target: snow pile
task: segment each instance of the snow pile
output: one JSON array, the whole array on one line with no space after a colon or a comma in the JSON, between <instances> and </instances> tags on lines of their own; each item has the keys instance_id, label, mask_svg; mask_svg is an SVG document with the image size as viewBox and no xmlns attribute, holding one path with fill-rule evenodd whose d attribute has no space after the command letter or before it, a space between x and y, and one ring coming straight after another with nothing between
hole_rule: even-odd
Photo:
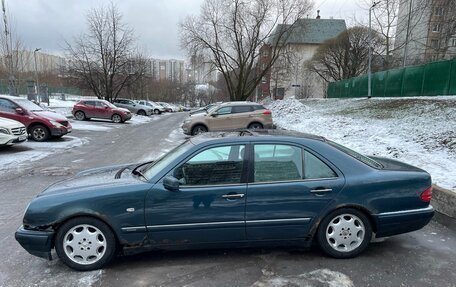
<instances>
[{"instance_id":1,"label":"snow pile","mask_svg":"<svg viewBox=\"0 0 456 287\"><path fill-rule=\"evenodd\" d=\"M269 106L273 113L274 123L281 128L320 135L365 154L386 157L400 160L414 165L424 169L431 173L434 183L449 189L456 190L456 97L439 97L435 98L402 98L358 99L312 99L300 101L292 99L273 102Z\"/></svg>"}]
</instances>

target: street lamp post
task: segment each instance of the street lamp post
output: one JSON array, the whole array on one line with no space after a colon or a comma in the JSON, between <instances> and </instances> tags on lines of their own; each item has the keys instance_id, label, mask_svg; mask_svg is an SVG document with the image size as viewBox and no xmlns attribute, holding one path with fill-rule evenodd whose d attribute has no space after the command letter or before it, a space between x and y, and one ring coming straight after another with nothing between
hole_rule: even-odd
<instances>
[{"instance_id":1,"label":"street lamp post","mask_svg":"<svg viewBox=\"0 0 456 287\"><path fill-rule=\"evenodd\" d=\"M369 9L369 20L368 39L368 46L369 44L368 51L368 98L371 98L372 94L371 93L371 78L372 78L371 74L372 54L372 34L371 21L371 17L372 11L375 6L381 2L379 0L378 2L374 2L370 8Z\"/></svg>"},{"instance_id":2,"label":"street lamp post","mask_svg":"<svg viewBox=\"0 0 456 287\"><path fill-rule=\"evenodd\" d=\"M37 65L36 52L40 51L41 49L42 48L37 48L34 50L34 54L35 72L35 81L36 89L35 87L38 102L42 102L41 101L39 93L39 83L38 74Z\"/></svg>"}]
</instances>

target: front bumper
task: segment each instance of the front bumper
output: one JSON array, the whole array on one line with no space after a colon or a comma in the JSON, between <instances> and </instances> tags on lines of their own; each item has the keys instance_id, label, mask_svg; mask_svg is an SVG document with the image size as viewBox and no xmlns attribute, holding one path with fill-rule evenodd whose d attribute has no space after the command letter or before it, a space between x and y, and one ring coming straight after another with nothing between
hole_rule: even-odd
<instances>
[{"instance_id":1,"label":"front bumper","mask_svg":"<svg viewBox=\"0 0 456 287\"><path fill-rule=\"evenodd\" d=\"M131 119L132 118L132 114L130 112L129 114L125 114L123 117L123 121L126 121Z\"/></svg>"},{"instance_id":2,"label":"front bumper","mask_svg":"<svg viewBox=\"0 0 456 287\"><path fill-rule=\"evenodd\" d=\"M62 136L71 132L72 130L72 128L70 127L60 127L58 128L52 128L50 131L52 136Z\"/></svg>"},{"instance_id":3,"label":"front bumper","mask_svg":"<svg viewBox=\"0 0 456 287\"><path fill-rule=\"evenodd\" d=\"M188 123L183 123L181 129L182 127L182 129L184 133L185 134L189 135L191 132L190 124Z\"/></svg>"},{"instance_id":4,"label":"front bumper","mask_svg":"<svg viewBox=\"0 0 456 287\"><path fill-rule=\"evenodd\" d=\"M26 229L22 226L15 232L15 238L26 251L35 256L41 257L52 261L51 250L53 246L53 241L55 234L54 232L46 231L42 231L30 230Z\"/></svg>"},{"instance_id":5,"label":"front bumper","mask_svg":"<svg viewBox=\"0 0 456 287\"><path fill-rule=\"evenodd\" d=\"M382 237L400 234L418 230L422 228L429 223L432 218L434 214L434 209L430 204L428 207L419 209L402 211L381 213L373 216L376 222L377 230L376 237Z\"/></svg>"}]
</instances>

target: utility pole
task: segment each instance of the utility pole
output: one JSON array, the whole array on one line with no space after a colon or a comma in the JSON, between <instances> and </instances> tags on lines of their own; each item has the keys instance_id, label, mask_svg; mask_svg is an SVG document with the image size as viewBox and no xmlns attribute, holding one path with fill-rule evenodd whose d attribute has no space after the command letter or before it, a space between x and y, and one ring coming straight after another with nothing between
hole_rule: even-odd
<instances>
[{"instance_id":1,"label":"utility pole","mask_svg":"<svg viewBox=\"0 0 456 287\"><path fill-rule=\"evenodd\" d=\"M34 50L34 54L35 72L35 84L36 88L35 89L37 97L37 99L39 103L41 102L41 98L39 88L39 83L38 72L37 65L36 52L40 51L41 49L42 48L37 48Z\"/></svg>"},{"instance_id":2,"label":"utility pole","mask_svg":"<svg viewBox=\"0 0 456 287\"><path fill-rule=\"evenodd\" d=\"M368 98L371 98L372 94L371 93L371 83L372 77L371 73L372 55L372 35L371 20L371 16L373 8L381 2L379 0L378 2L374 2L370 8L369 9L369 21L368 40L368 45L369 43L368 52Z\"/></svg>"},{"instance_id":3,"label":"utility pole","mask_svg":"<svg viewBox=\"0 0 456 287\"><path fill-rule=\"evenodd\" d=\"M5 56L8 68L9 74L8 84L9 94L13 96L16 94L15 91L15 82L13 68L13 54L11 50L12 48L12 42L11 35L8 29L8 24L6 10L5 0L1 0L2 5L3 17L4 24L5 42L6 52L6 56Z\"/></svg>"},{"instance_id":4,"label":"utility pole","mask_svg":"<svg viewBox=\"0 0 456 287\"><path fill-rule=\"evenodd\" d=\"M409 38L410 31L411 17L412 8L413 0L409 0L409 4L408 19L406 32L406 36L404 48L403 63L403 67L407 66L406 65L407 57L407 49Z\"/></svg>"}]
</instances>

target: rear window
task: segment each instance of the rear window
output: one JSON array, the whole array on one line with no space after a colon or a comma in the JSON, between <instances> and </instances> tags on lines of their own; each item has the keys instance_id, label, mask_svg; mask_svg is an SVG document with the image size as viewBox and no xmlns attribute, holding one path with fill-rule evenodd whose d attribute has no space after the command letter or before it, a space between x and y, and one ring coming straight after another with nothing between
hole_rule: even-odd
<instances>
[{"instance_id":1,"label":"rear window","mask_svg":"<svg viewBox=\"0 0 456 287\"><path fill-rule=\"evenodd\" d=\"M345 153L370 166L378 169L383 168L383 165L372 159L368 157L358 153L346 147L331 141L327 141L330 145Z\"/></svg>"},{"instance_id":2,"label":"rear window","mask_svg":"<svg viewBox=\"0 0 456 287\"><path fill-rule=\"evenodd\" d=\"M262 105L255 105L253 106L253 110L257 111L255 110L260 110L267 109Z\"/></svg>"},{"instance_id":3,"label":"rear window","mask_svg":"<svg viewBox=\"0 0 456 287\"><path fill-rule=\"evenodd\" d=\"M251 112L253 110L252 107L253 106L233 106L232 109L232 113L240 113Z\"/></svg>"}]
</instances>

